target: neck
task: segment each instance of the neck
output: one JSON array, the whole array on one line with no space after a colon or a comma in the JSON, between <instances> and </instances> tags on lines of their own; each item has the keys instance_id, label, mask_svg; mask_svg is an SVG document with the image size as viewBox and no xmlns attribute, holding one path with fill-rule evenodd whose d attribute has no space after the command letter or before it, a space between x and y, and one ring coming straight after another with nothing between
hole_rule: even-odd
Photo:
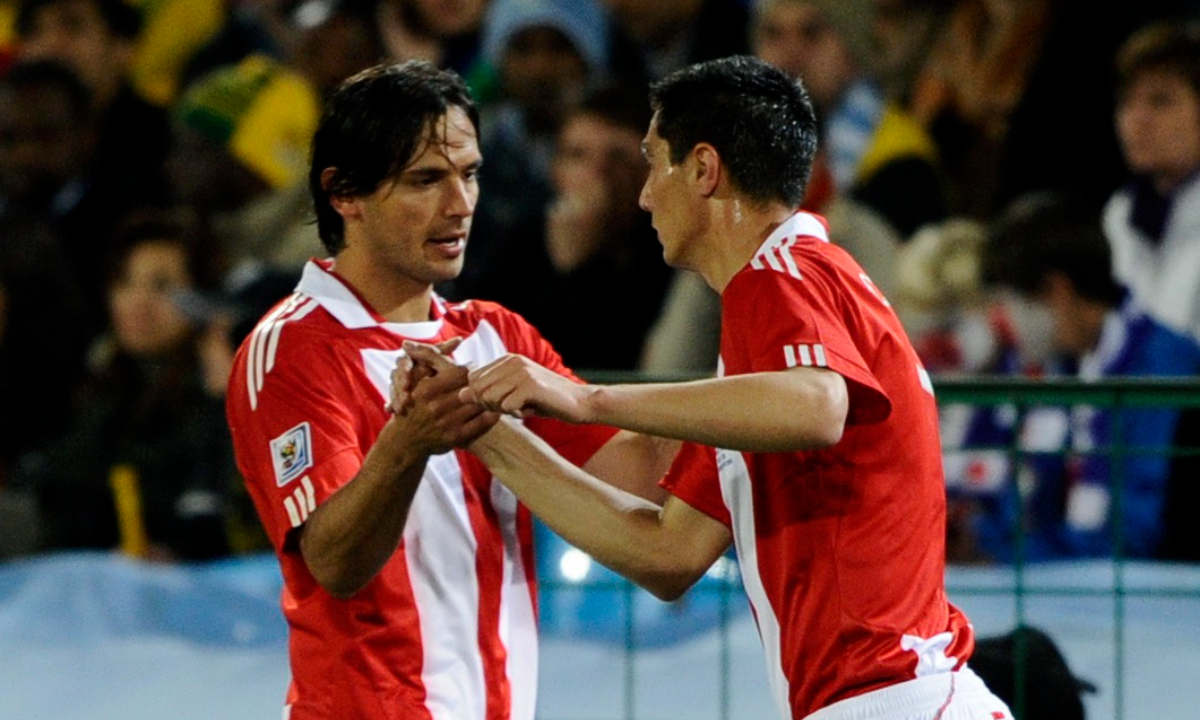
<instances>
[{"instance_id":1,"label":"neck","mask_svg":"<svg viewBox=\"0 0 1200 720\"><path fill-rule=\"evenodd\" d=\"M794 208L776 202L756 203L736 194L726 198L713 200L712 213L708 223L707 241L700 266L695 269L715 291L721 293L731 280L752 258L767 237L796 212Z\"/></svg>"},{"instance_id":2,"label":"neck","mask_svg":"<svg viewBox=\"0 0 1200 720\"><path fill-rule=\"evenodd\" d=\"M432 285L392 271L384 264L370 261L347 248L336 257L335 270L368 304L387 321L401 323L429 321L432 298Z\"/></svg>"}]
</instances>

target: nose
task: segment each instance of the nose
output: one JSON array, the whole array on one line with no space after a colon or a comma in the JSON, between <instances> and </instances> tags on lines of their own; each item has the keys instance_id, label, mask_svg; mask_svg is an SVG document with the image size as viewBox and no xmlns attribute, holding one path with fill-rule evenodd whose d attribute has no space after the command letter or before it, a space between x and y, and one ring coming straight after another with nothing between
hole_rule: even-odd
<instances>
[{"instance_id":1,"label":"nose","mask_svg":"<svg viewBox=\"0 0 1200 720\"><path fill-rule=\"evenodd\" d=\"M638 201L639 206L646 212L652 212L651 197L649 186L649 178L647 178L642 187Z\"/></svg>"},{"instance_id":2,"label":"nose","mask_svg":"<svg viewBox=\"0 0 1200 720\"><path fill-rule=\"evenodd\" d=\"M470 217L473 213L478 197L478 187L474 182L461 178L456 178L449 185L446 207L446 214L451 217L458 218Z\"/></svg>"}]
</instances>

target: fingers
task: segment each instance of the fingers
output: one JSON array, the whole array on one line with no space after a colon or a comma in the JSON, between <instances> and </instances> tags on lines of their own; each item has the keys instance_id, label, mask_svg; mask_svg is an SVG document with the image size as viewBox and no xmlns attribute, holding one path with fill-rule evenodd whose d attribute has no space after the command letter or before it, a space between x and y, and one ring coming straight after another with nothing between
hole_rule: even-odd
<instances>
[{"instance_id":1,"label":"fingers","mask_svg":"<svg viewBox=\"0 0 1200 720\"><path fill-rule=\"evenodd\" d=\"M403 345L405 352L415 362L427 364L435 373L461 367L451 359L441 352L440 348L426 344L406 340Z\"/></svg>"},{"instance_id":2,"label":"fingers","mask_svg":"<svg viewBox=\"0 0 1200 720\"><path fill-rule=\"evenodd\" d=\"M397 363L390 376L391 386L391 395L385 406L385 411L396 415L403 411L408 400L408 394L415 382L411 376L413 368L413 361L406 355L402 355L397 361Z\"/></svg>"},{"instance_id":3,"label":"fingers","mask_svg":"<svg viewBox=\"0 0 1200 720\"><path fill-rule=\"evenodd\" d=\"M447 356L450 356L459 346L463 341L463 337L457 337L438 343L434 345L438 351Z\"/></svg>"}]
</instances>

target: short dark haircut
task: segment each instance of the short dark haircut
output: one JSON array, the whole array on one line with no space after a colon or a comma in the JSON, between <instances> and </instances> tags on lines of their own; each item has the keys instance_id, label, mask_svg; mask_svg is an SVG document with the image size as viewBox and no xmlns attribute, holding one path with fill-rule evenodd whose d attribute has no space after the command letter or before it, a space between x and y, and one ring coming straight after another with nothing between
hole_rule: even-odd
<instances>
[{"instance_id":1,"label":"short dark haircut","mask_svg":"<svg viewBox=\"0 0 1200 720\"><path fill-rule=\"evenodd\" d=\"M123 0L85 0L95 6L112 34L126 40L134 40L141 31L143 19L140 11ZM35 13L44 7L65 2L69 0L20 0L16 22L18 37L26 37L32 31Z\"/></svg>"},{"instance_id":2,"label":"short dark haircut","mask_svg":"<svg viewBox=\"0 0 1200 720\"><path fill-rule=\"evenodd\" d=\"M410 61L401 64L379 65L363 71L345 80L330 97L313 139L309 185L313 197L319 235L327 251L336 255L344 246L344 222L329 201L335 196L360 196L372 193L385 181L398 175L424 147L431 124L454 107L463 109L479 133L478 111L463 80L453 72L439 69L426 61ZM326 168L336 169L327 188L322 186L321 175Z\"/></svg>"},{"instance_id":3,"label":"short dark haircut","mask_svg":"<svg viewBox=\"0 0 1200 720\"><path fill-rule=\"evenodd\" d=\"M1116 57L1120 92L1126 92L1135 80L1147 73L1164 72L1182 76L1196 94L1200 94L1200 22L1189 26L1162 22L1149 25L1137 31L1125 43Z\"/></svg>"},{"instance_id":4,"label":"short dark haircut","mask_svg":"<svg viewBox=\"0 0 1200 720\"><path fill-rule=\"evenodd\" d=\"M48 60L38 60L20 61L4 74L0 74L0 90L8 90L14 92L23 92L28 90L55 89L61 91L68 101L72 117L82 122L91 120L91 97L87 88L72 70L59 61Z\"/></svg>"},{"instance_id":5,"label":"short dark haircut","mask_svg":"<svg viewBox=\"0 0 1200 720\"><path fill-rule=\"evenodd\" d=\"M672 164L679 164L698 143L709 143L717 150L736 188L753 200L763 202L777 201L797 208L802 200L817 146L817 122L808 93L798 81L761 60L746 55L704 62L675 72L651 87L651 106L656 114L657 132L667 143Z\"/></svg>"},{"instance_id":6,"label":"short dark haircut","mask_svg":"<svg viewBox=\"0 0 1200 720\"><path fill-rule=\"evenodd\" d=\"M1035 193L1018 198L990 225L984 252L982 275L985 285L1010 287L1027 296L1034 296L1046 289L1046 281L1055 273L1065 276L1081 296L1111 307L1119 305L1125 293L1113 277L1110 248L1098 215L1091 205L1075 198L1051 193Z\"/></svg>"}]
</instances>

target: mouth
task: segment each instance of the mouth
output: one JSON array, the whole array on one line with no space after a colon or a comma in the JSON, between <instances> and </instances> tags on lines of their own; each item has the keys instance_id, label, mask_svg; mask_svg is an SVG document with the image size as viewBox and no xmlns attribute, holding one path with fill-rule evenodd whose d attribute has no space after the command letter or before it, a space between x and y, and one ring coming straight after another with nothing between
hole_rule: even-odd
<instances>
[{"instance_id":1,"label":"mouth","mask_svg":"<svg viewBox=\"0 0 1200 720\"><path fill-rule=\"evenodd\" d=\"M465 249L467 237L465 232L461 232L430 238L426 241L435 251L444 256L451 259L459 257L463 253Z\"/></svg>"}]
</instances>

